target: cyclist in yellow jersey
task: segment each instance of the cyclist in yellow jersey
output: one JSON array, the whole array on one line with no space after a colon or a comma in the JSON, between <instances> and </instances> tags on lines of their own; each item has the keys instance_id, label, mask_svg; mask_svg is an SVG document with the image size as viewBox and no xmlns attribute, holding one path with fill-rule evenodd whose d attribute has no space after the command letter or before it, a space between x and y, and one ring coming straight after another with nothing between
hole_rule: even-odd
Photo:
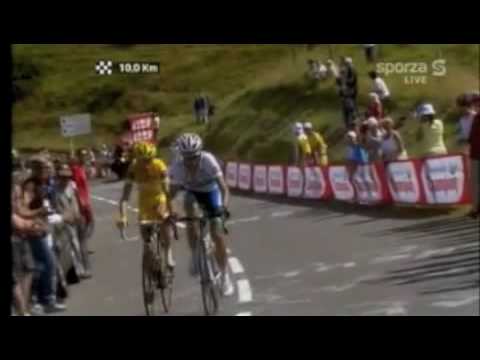
<instances>
[{"instance_id":1,"label":"cyclist in yellow jersey","mask_svg":"<svg viewBox=\"0 0 480 360\"><path fill-rule=\"evenodd\" d=\"M312 123L305 123L304 126L305 132L308 139L309 143L315 163L315 165L320 166L328 166L328 157L327 150L328 152L328 147L323 137L319 133L314 131Z\"/></svg>"},{"instance_id":2,"label":"cyclist in yellow jersey","mask_svg":"<svg viewBox=\"0 0 480 360\"><path fill-rule=\"evenodd\" d=\"M138 185L139 222L154 221L160 221L164 222L161 228L161 236L165 239L168 244L168 258L169 266L174 267L175 265L170 247L172 237L170 224L165 222L169 217L172 212L172 206L169 194L169 183L167 166L162 160L156 158L157 151L155 145L148 143L138 143L133 147L132 155L134 159L129 169L122 196L120 203L120 218L118 224L121 228L128 226L127 207L134 184ZM150 238L150 227L141 225L140 227L142 238L147 245Z\"/></svg>"}]
</instances>

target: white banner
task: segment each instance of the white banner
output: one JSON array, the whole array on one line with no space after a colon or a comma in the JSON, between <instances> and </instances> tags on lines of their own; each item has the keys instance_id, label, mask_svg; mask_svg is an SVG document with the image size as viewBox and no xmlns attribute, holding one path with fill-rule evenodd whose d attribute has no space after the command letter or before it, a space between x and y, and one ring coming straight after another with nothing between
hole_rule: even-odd
<instances>
[{"instance_id":1,"label":"white banner","mask_svg":"<svg viewBox=\"0 0 480 360\"><path fill-rule=\"evenodd\" d=\"M247 191L251 190L252 170L251 165L247 164L240 164L238 168L238 185L239 189Z\"/></svg>"},{"instance_id":2,"label":"white banner","mask_svg":"<svg viewBox=\"0 0 480 360\"><path fill-rule=\"evenodd\" d=\"M92 132L91 125L91 114L79 114L77 115L64 116L60 118L60 121L62 136L67 138L90 134Z\"/></svg>"},{"instance_id":3,"label":"white banner","mask_svg":"<svg viewBox=\"0 0 480 360\"><path fill-rule=\"evenodd\" d=\"M408 162L388 163L386 170L387 182L394 202L413 204L420 203L421 199L421 189L414 162L410 161Z\"/></svg>"},{"instance_id":4,"label":"white banner","mask_svg":"<svg viewBox=\"0 0 480 360\"><path fill-rule=\"evenodd\" d=\"M307 167L305 170L305 198L310 199L321 199L325 196L327 187L325 179L321 168L317 167Z\"/></svg>"},{"instance_id":5,"label":"white banner","mask_svg":"<svg viewBox=\"0 0 480 360\"><path fill-rule=\"evenodd\" d=\"M268 187L269 193L274 194L284 194L285 192L284 178L283 167L281 166L270 166L268 170Z\"/></svg>"},{"instance_id":6,"label":"white banner","mask_svg":"<svg viewBox=\"0 0 480 360\"><path fill-rule=\"evenodd\" d=\"M226 168L226 177L227 185L231 188L235 188L237 187L238 179L238 163L228 162Z\"/></svg>"},{"instance_id":7,"label":"white banner","mask_svg":"<svg viewBox=\"0 0 480 360\"><path fill-rule=\"evenodd\" d=\"M304 183L303 174L301 169L297 167L288 167L287 174L287 195L290 197L302 197L303 195Z\"/></svg>"},{"instance_id":8,"label":"white banner","mask_svg":"<svg viewBox=\"0 0 480 360\"><path fill-rule=\"evenodd\" d=\"M266 193L268 192L267 179L267 166L260 166L256 165L258 166L254 166L254 191L257 193Z\"/></svg>"},{"instance_id":9,"label":"white banner","mask_svg":"<svg viewBox=\"0 0 480 360\"><path fill-rule=\"evenodd\" d=\"M329 179L331 184L335 199L343 201L355 201L355 194L353 186L349 180L349 177L345 166L330 166L329 169Z\"/></svg>"},{"instance_id":10,"label":"white banner","mask_svg":"<svg viewBox=\"0 0 480 360\"><path fill-rule=\"evenodd\" d=\"M461 156L446 157L427 159L424 160L421 172L427 204L455 204L461 202L465 191L465 172L463 160Z\"/></svg>"}]
</instances>

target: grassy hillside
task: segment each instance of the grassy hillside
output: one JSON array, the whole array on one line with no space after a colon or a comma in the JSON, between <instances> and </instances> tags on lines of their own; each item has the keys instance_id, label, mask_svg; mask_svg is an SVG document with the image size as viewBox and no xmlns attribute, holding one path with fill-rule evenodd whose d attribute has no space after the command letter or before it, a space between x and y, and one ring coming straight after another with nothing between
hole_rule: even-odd
<instances>
[{"instance_id":1,"label":"grassy hillside","mask_svg":"<svg viewBox=\"0 0 480 360\"><path fill-rule=\"evenodd\" d=\"M46 146L52 149L65 149L69 144L59 136L59 116L87 111L94 115L94 135L75 140L80 145L95 145L114 139L120 123L128 114L149 111L158 111L163 118L161 146L167 144L179 132L190 130L199 132L206 137L209 148L228 157L261 161L286 161L290 150L289 124L299 119L307 119L315 123L326 135L331 145L332 159L340 159L343 155L339 134L342 123L339 105L333 82L315 85L305 78L306 60L310 58L327 59L332 51L336 59L343 55L352 56L359 72L363 105L371 83L366 74L370 69L365 62L362 49L357 45L318 46L309 52L305 46L293 45L43 45L14 45L14 54L17 100L14 105L14 143L17 148L36 148ZM394 115L408 114L418 102L428 100L434 103L447 123L447 132L452 134L456 117L454 99L461 92L478 88L479 77L478 68L479 51L477 45L382 45L381 60L392 62L431 62L438 58L446 58L448 73L446 77L436 78L429 76L427 85L406 85L401 75L390 76L386 79L395 98L396 111ZM157 75L116 75L109 77L99 77L94 72L95 63L100 59L119 61L148 61L161 63L161 72ZM205 90L215 101L219 111L209 131L193 124L192 105L195 94ZM411 119L402 130L411 154L416 152L416 124Z\"/></svg>"}]
</instances>

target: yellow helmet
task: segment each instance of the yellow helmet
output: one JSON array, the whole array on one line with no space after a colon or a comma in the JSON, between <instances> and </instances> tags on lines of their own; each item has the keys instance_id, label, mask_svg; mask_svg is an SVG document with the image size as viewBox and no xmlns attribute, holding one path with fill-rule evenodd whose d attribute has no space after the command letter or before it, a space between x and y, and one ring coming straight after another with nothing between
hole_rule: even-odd
<instances>
[{"instance_id":1,"label":"yellow helmet","mask_svg":"<svg viewBox=\"0 0 480 360\"><path fill-rule=\"evenodd\" d=\"M144 159L149 160L155 158L157 154L157 151L156 146L150 143L146 142L140 142L136 144L135 143L133 150L133 155L135 159Z\"/></svg>"}]
</instances>

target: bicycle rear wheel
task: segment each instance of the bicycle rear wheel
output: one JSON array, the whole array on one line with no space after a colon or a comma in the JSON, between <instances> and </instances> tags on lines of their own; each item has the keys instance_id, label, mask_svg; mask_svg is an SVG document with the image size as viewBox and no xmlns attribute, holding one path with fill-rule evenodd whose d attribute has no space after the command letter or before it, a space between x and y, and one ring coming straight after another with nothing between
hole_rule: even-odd
<instances>
[{"instance_id":1,"label":"bicycle rear wheel","mask_svg":"<svg viewBox=\"0 0 480 360\"><path fill-rule=\"evenodd\" d=\"M208 254L206 248L205 243L202 239L199 254L199 267L201 280L202 298L204 308L204 312L206 316L213 316L217 315L219 308L219 296L218 289L215 282L212 263L211 262L212 260Z\"/></svg>"}]
</instances>

